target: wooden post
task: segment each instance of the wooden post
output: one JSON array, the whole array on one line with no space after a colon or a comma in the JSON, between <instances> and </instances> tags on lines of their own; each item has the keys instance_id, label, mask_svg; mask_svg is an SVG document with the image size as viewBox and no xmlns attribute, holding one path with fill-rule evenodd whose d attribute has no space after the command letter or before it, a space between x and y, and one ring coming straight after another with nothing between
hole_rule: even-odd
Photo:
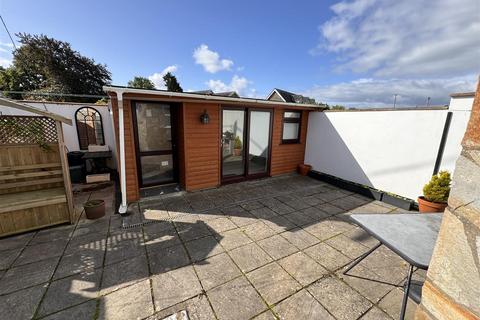
<instances>
[{"instance_id":1,"label":"wooden post","mask_svg":"<svg viewBox=\"0 0 480 320\"><path fill-rule=\"evenodd\" d=\"M69 213L70 223L73 223L75 218L74 211L73 195L70 177L69 168L66 152L66 147L64 141L62 123L56 119L56 127L59 151L62 167L64 185Z\"/></svg>"}]
</instances>

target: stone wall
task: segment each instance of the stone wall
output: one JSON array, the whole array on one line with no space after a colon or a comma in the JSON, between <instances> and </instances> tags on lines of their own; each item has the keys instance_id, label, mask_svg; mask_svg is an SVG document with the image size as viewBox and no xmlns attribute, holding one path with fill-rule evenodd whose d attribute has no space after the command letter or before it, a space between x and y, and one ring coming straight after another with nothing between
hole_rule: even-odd
<instances>
[{"instance_id":1,"label":"stone wall","mask_svg":"<svg viewBox=\"0 0 480 320\"><path fill-rule=\"evenodd\" d=\"M477 89L471 116L462 144L463 150L456 164L448 206L444 214L440 231L423 290L422 301L416 312L415 319L480 319L480 161L480 82Z\"/></svg>"}]
</instances>

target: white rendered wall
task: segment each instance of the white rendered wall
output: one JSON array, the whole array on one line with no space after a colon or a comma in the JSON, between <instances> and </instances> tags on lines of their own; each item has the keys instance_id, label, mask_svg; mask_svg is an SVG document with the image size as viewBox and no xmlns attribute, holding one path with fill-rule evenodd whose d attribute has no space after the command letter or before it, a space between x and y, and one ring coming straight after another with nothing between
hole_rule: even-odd
<instances>
[{"instance_id":1,"label":"white rendered wall","mask_svg":"<svg viewBox=\"0 0 480 320\"><path fill-rule=\"evenodd\" d=\"M305 162L312 165L313 169L348 180L413 199L421 194L423 186L430 178L434 169L436 159L447 114L450 110L398 110L394 111L325 112L311 112L309 118ZM452 120L440 168L452 172L461 150L461 143L470 115L471 108L463 107L452 110Z\"/></svg>"},{"instance_id":2,"label":"white rendered wall","mask_svg":"<svg viewBox=\"0 0 480 320\"><path fill-rule=\"evenodd\" d=\"M105 144L109 146L110 150L112 150L112 156L115 157L115 146L114 133L112 125L112 120L109 109L107 105L84 104L78 103L69 103L33 102L27 101L29 102L21 102L36 108L49 111L63 116L73 121L72 126L65 124L62 125L63 127L65 143L69 151L80 151L79 147L78 138L75 120L75 113L79 108L86 107L94 107L101 115L105 140ZM0 106L0 113L3 115L35 115L28 112L8 107ZM113 158L110 165L116 166L116 162Z\"/></svg>"}]
</instances>

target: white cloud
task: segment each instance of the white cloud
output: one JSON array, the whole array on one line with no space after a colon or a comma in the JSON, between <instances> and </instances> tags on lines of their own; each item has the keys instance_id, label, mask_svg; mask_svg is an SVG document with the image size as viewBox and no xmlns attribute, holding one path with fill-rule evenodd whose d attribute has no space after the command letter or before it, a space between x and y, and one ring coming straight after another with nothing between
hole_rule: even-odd
<instances>
[{"instance_id":1,"label":"white cloud","mask_svg":"<svg viewBox=\"0 0 480 320\"><path fill-rule=\"evenodd\" d=\"M209 89L215 92L220 92L233 91L237 92L240 96L255 97L257 91L249 86L253 83L244 77L239 77L238 75L234 75L228 85L220 80L210 80L206 83Z\"/></svg>"},{"instance_id":2,"label":"white cloud","mask_svg":"<svg viewBox=\"0 0 480 320\"><path fill-rule=\"evenodd\" d=\"M9 67L12 63L12 60L10 59L5 58L1 57L0 58L0 66L4 67L5 68Z\"/></svg>"},{"instance_id":3,"label":"white cloud","mask_svg":"<svg viewBox=\"0 0 480 320\"><path fill-rule=\"evenodd\" d=\"M148 75L148 79L152 81L157 89L161 89L162 90L166 89L166 87L163 78L164 75L169 72L172 73L176 72L178 70L178 66L176 65L172 65L168 66L160 72L159 73L155 73L149 76Z\"/></svg>"},{"instance_id":4,"label":"white cloud","mask_svg":"<svg viewBox=\"0 0 480 320\"><path fill-rule=\"evenodd\" d=\"M471 76L449 78L413 80L407 79L391 79L387 80L377 79L360 79L349 82L344 82L332 85L316 86L311 89L304 92L302 94L312 97L319 101L330 104L338 104L355 107L392 107L394 94L397 94L397 106L425 106L427 98L431 96L430 105L444 105L449 103L449 93L474 91L477 79L477 75L469 75Z\"/></svg>"},{"instance_id":5,"label":"white cloud","mask_svg":"<svg viewBox=\"0 0 480 320\"><path fill-rule=\"evenodd\" d=\"M378 77L400 78L405 77L430 78L437 77L462 76L480 71L480 21L479 17L480 5L479 0L415 0L403 1L381 0L356 0L339 2L331 7L335 16L320 26L322 41L313 51L317 53L324 51L336 53L339 62L337 70L349 70L360 73L368 72Z\"/></svg>"},{"instance_id":6,"label":"white cloud","mask_svg":"<svg viewBox=\"0 0 480 320\"><path fill-rule=\"evenodd\" d=\"M211 73L215 73L219 71L226 70L230 70L233 65L233 61L228 59L220 59L220 55L216 52L209 49L207 45L203 44L194 50L193 57L195 59L195 63L202 65L207 72Z\"/></svg>"}]
</instances>

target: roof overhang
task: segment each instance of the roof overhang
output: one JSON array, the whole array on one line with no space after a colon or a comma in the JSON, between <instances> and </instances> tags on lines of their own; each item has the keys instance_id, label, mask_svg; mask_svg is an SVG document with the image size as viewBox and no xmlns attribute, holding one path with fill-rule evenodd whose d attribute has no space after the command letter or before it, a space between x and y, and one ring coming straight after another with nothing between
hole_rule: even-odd
<instances>
[{"instance_id":1,"label":"roof overhang","mask_svg":"<svg viewBox=\"0 0 480 320\"><path fill-rule=\"evenodd\" d=\"M450 97L454 98L469 97L473 97L475 96L475 92L464 92L462 93L454 93L450 94Z\"/></svg>"},{"instance_id":2,"label":"roof overhang","mask_svg":"<svg viewBox=\"0 0 480 320\"><path fill-rule=\"evenodd\" d=\"M48 117L66 124L71 125L72 125L72 120L57 114L44 110L39 109L26 104L14 101L6 98L0 97L0 105L17 109L29 112L43 116Z\"/></svg>"},{"instance_id":3,"label":"roof overhang","mask_svg":"<svg viewBox=\"0 0 480 320\"><path fill-rule=\"evenodd\" d=\"M142 95L151 95L160 98L178 99L178 101L192 100L198 102L204 102L233 103L240 103L253 105L274 106L278 106L298 108L314 110L322 110L323 108L314 104L308 104L290 103L278 101L271 101L262 99L248 98L242 98L219 96L199 94L197 93L181 92L173 92L162 90L156 90L140 89L115 86L104 86L103 90L107 93L137 94Z\"/></svg>"}]
</instances>

